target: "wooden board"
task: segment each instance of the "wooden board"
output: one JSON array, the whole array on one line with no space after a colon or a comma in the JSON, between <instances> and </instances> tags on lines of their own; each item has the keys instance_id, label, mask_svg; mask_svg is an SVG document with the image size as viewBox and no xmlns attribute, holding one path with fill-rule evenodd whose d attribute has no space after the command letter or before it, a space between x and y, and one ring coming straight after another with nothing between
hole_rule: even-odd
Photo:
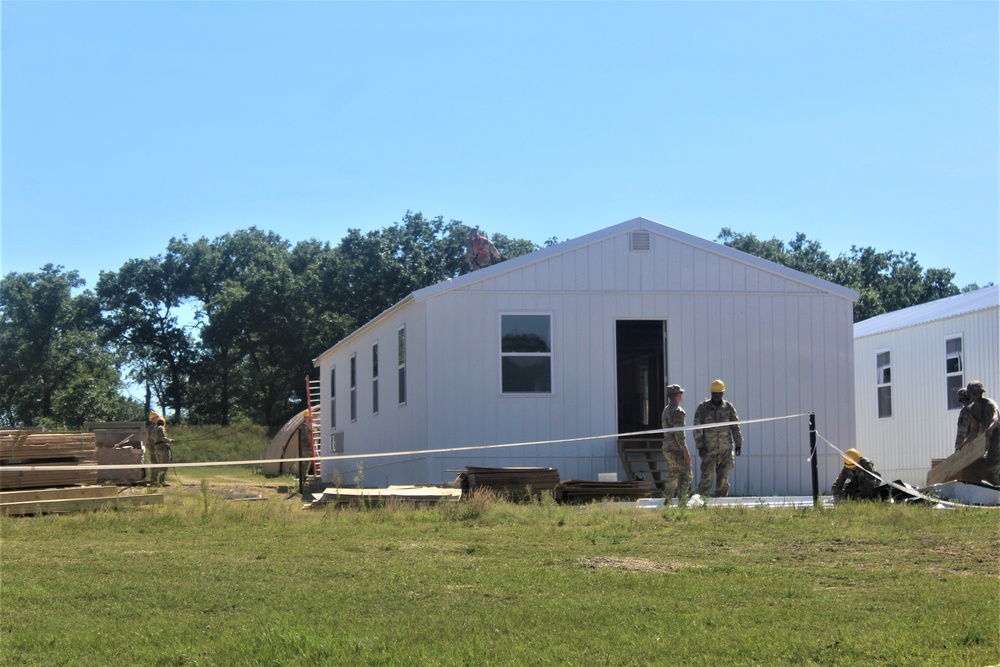
<instances>
[{"instance_id":1,"label":"wooden board","mask_svg":"<svg viewBox=\"0 0 1000 667\"><path fill-rule=\"evenodd\" d=\"M163 494L143 494L141 495L117 495L113 497L97 498L70 498L7 503L0 504L0 514L21 516L38 514L67 513L91 510L110 509L120 509L138 506L159 505L163 504Z\"/></svg>"},{"instance_id":2,"label":"wooden board","mask_svg":"<svg viewBox=\"0 0 1000 667\"><path fill-rule=\"evenodd\" d=\"M0 466L0 490L7 490L56 487L61 486L95 485L97 480L97 470L46 470L44 464L39 464L34 471L6 471L4 466Z\"/></svg>"},{"instance_id":3,"label":"wooden board","mask_svg":"<svg viewBox=\"0 0 1000 667\"><path fill-rule=\"evenodd\" d=\"M985 455L987 442L984 435L980 434L961 449L931 468L927 475L927 485L936 484L959 479L963 470L979 462Z\"/></svg>"},{"instance_id":4,"label":"wooden board","mask_svg":"<svg viewBox=\"0 0 1000 667\"><path fill-rule=\"evenodd\" d=\"M7 491L0 492L0 504L45 500L80 498L106 498L118 496L119 490L116 486L87 485L89 486L78 486L54 488Z\"/></svg>"},{"instance_id":5,"label":"wooden board","mask_svg":"<svg viewBox=\"0 0 1000 667\"><path fill-rule=\"evenodd\" d=\"M97 448L94 433L31 433L26 431L14 432L7 431L0 436L0 463L15 464L46 460L94 460Z\"/></svg>"}]
</instances>

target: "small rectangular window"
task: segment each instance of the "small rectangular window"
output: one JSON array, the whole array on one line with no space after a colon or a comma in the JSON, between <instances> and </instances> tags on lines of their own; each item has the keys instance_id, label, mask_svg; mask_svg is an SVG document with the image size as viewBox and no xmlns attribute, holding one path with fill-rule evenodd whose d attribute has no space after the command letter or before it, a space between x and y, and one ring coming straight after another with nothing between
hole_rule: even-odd
<instances>
[{"instance_id":1,"label":"small rectangular window","mask_svg":"<svg viewBox=\"0 0 1000 667\"><path fill-rule=\"evenodd\" d=\"M399 405L405 405L407 400L406 389L406 332L405 325L398 328L398 401Z\"/></svg>"},{"instance_id":2,"label":"small rectangular window","mask_svg":"<svg viewBox=\"0 0 1000 667\"><path fill-rule=\"evenodd\" d=\"M378 353L379 345L377 342L372 345L372 389L373 393L372 400L372 410L373 414L378 414L379 410L379 381L378 358Z\"/></svg>"},{"instance_id":3,"label":"small rectangular window","mask_svg":"<svg viewBox=\"0 0 1000 667\"><path fill-rule=\"evenodd\" d=\"M550 315L504 314L501 318L501 379L502 393L552 393L552 352L551 319Z\"/></svg>"},{"instance_id":4,"label":"small rectangular window","mask_svg":"<svg viewBox=\"0 0 1000 667\"><path fill-rule=\"evenodd\" d=\"M882 352L877 353L877 405L879 418L890 418L892 414L891 387L891 368L890 351L887 350Z\"/></svg>"},{"instance_id":5,"label":"small rectangular window","mask_svg":"<svg viewBox=\"0 0 1000 667\"><path fill-rule=\"evenodd\" d=\"M336 367L332 367L330 371L330 404L329 408L330 414L330 424L331 430L336 429Z\"/></svg>"},{"instance_id":6,"label":"small rectangular window","mask_svg":"<svg viewBox=\"0 0 1000 667\"><path fill-rule=\"evenodd\" d=\"M964 381L963 338L959 336L946 339L946 369L947 405L949 410L958 409L962 407L957 398L957 391L965 386Z\"/></svg>"},{"instance_id":7,"label":"small rectangular window","mask_svg":"<svg viewBox=\"0 0 1000 667\"><path fill-rule=\"evenodd\" d=\"M357 370L356 355L352 355L350 359L350 418L353 423L357 420L357 386L356 382L357 378Z\"/></svg>"}]
</instances>

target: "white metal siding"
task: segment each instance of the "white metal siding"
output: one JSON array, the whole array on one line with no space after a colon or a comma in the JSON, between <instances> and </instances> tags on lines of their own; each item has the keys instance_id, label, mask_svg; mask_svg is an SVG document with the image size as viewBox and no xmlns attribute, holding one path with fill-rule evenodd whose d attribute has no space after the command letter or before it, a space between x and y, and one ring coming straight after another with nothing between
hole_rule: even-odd
<instances>
[{"instance_id":1,"label":"white metal siding","mask_svg":"<svg viewBox=\"0 0 1000 667\"><path fill-rule=\"evenodd\" d=\"M338 365L339 426L346 431L346 453L430 449L613 435L617 429L615 335L617 319L665 319L668 324L668 380L684 385L689 425L698 402L708 396L708 384L718 376L727 383L727 394L744 420L816 412L820 433L845 449L855 444L851 299L816 289L777 274L654 232L650 251L631 252L627 231L505 270L503 265L486 270L492 273L410 302L322 357L324 380L331 362ZM595 479L598 472L619 470L614 437L586 441L430 455L405 464L379 466L380 459L365 463L365 483L445 482L466 465L552 466L563 479ZM743 425L746 446L732 477L733 493L810 494L807 418ZM506 312L550 314L552 318L553 382L552 395L516 396L500 394L499 315ZM370 408L370 345L376 338L382 342L381 356L394 361L396 327L407 323L409 402L404 410L395 410L395 375L382 370L382 410L373 419ZM353 350L359 357L359 423L347 421L347 359ZM835 451L820 448L821 486L827 489L841 466Z\"/></svg>"},{"instance_id":2,"label":"white metal siding","mask_svg":"<svg viewBox=\"0 0 1000 667\"><path fill-rule=\"evenodd\" d=\"M963 337L964 383L981 379L987 388L987 395L995 398L1000 380L1000 341L998 337L1000 308L985 310L860 338L855 341L855 379L858 422L857 443L862 454L873 459L884 476L923 487L932 459L945 458L953 452L959 410L947 410L945 339L958 335ZM878 419L875 386L876 373L875 358L876 350L890 349L892 373L892 418Z\"/></svg>"}]
</instances>

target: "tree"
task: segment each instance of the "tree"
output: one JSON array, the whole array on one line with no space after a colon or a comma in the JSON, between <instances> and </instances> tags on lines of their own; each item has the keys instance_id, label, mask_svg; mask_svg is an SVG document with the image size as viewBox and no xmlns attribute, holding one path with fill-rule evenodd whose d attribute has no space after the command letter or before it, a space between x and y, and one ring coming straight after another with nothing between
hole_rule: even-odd
<instances>
[{"instance_id":1,"label":"tree","mask_svg":"<svg viewBox=\"0 0 1000 667\"><path fill-rule=\"evenodd\" d=\"M118 359L112 350L102 342L100 309L94 294L88 290L72 294L85 286L77 271L64 272L63 267L48 264L38 273L9 273L0 283L0 424L7 427L50 426L80 428L84 421L135 418L141 408L119 395L123 387L117 368Z\"/></svg>"},{"instance_id":2,"label":"tree","mask_svg":"<svg viewBox=\"0 0 1000 667\"><path fill-rule=\"evenodd\" d=\"M106 317L108 340L113 342L128 365L130 378L147 388L147 410L151 409L149 395L155 394L161 407L173 409L175 422L179 422L185 405L185 392L194 357L194 343L185 326L179 320L179 314L190 291L190 271L185 259L174 251L153 258L128 260L117 272L101 272L96 290Z\"/></svg>"},{"instance_id":3,"label":"tree","mask_svg":"<svg viewBox=\"0 0 1000 667\"><path fill-rule=\"evenodd\" d=\"M959 290L953 283L954 273L948 269L928 269L924 271L913 253L888 251L880 252L871 247L859 248L853 245L850 251L832 260L818 242L809 240L799 232L788 245L775 238L763 242L752 234L735 233L729 228L723 228L717 238L726 245L756 256L858 291L859 297L854 306L854 321L858 322L883 313L957 294Z\"/></svg>"}]
</instances>

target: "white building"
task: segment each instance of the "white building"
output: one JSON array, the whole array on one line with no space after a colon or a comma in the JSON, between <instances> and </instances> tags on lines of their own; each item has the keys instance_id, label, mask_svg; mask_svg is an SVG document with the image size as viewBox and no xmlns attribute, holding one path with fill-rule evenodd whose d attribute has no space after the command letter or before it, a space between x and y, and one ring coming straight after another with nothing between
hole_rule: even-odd
<instances>
[{"instance_id":1,"label":"white building","mask_svg":"<svg viewBox=\"0 0 1000 667\"><path fill-rule=\"evenodd\" d=\"M959 405L956 398L956 391L975 379L984 382L988 396L994 397L1000 386L1000 287L994 286L919 305L871 318L855 324L855 393L857 405L857 444L863 455L872 459L884 478L903 481L916 486L924 486L932 459L943 459L954 452Z\"/></svg>"},{"instance_id":2,"label":"white building","mask_svg":"<svg viewBox=\"0 0 1000 667\"><path fill-rule=\"evenodd\" d=\"M411 452L397 457L364 459L363 485L434 483L449 481L468 465L554 467L563 479L596 479L599 472L617 471L624 478L615 435L659 428L666 384L683 385L689 425L713 378L721 378L743 421L816 412L819 432L845 449L855 444L852 312L856 292L642 218L638 218L414 292L320 355L322 456ZM732 475L731 494L809 495L812 488L808 461L808 418L800 417L743 425L744 451ZM323 461L323 479L354 485L357 459ZM841 467L837 453L823 446L819 456L821 489L827 489ZM551 444L443 453L422 453L434 449L571 439Z\"/></svg>"}]
</instances>

